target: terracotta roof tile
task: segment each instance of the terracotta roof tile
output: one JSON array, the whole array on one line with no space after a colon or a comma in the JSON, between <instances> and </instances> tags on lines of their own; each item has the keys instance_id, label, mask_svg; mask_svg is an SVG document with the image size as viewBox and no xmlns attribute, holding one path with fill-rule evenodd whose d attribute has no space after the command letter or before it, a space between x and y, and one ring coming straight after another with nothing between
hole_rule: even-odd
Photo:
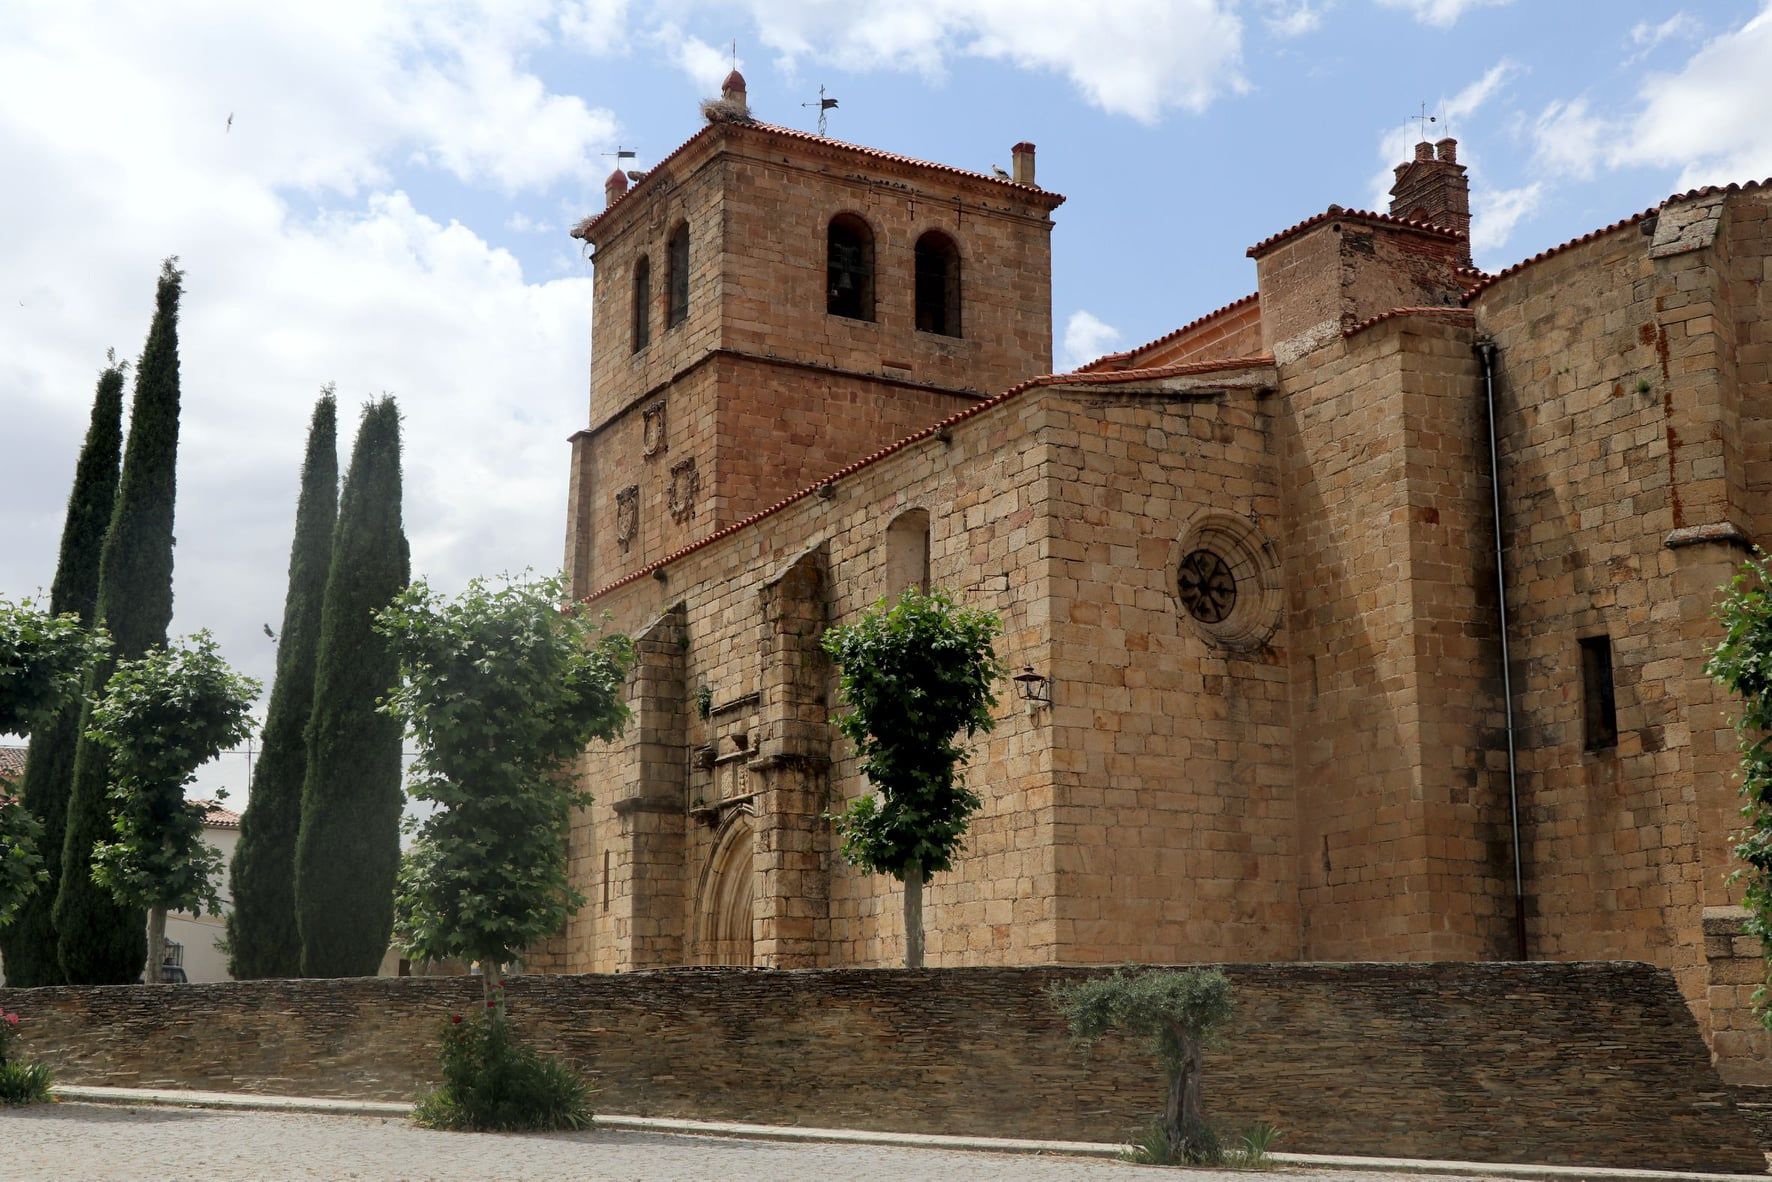
<instances>
[{"instance_id":1,"label":"terracotta roof tile","mask_svg":"<svg viewBox=\"0 0 1772 1182\"><path fill-rule=\"evenodd\" d=\"M1372 211L1348 209L1332 204L1322 213L1317 214L1264 239L1247 249L1247 257L1255 258L1276 244L1305 230L1330 220L1351 220L1405 229L1431 236L1454 241L1463 240L1466 236L1459 232L1424 221L1407 219Z\"/></svg>"},{"instance_id":2,"label":"terracotta roof tile","mask_svg":"<svg viewBox=\"0 0 1772 1182\"><path fill-rule=\"evenodd\" d=\"M0 782L16 782L22 780L24 772L28 747L7 745L0 747Z\"/></svg>"},{"instance_id":3,"label":"terracotta roof tile","mask_svg":"<svg viewBox=\"0 0 1772 1182\"><path fill-rule=\"evenodd\" d=\"M206 810L204 823L206 827L228 829L238 829L241 819L239 814L223 807L216 801L202 798L191 798L190 802L204 806Z\"/></svg>"},{"instance_id":4,"label":"terracotta roof tile","mask_svg":"<svg viewBox=\"0 0 1772 1182\"><path fill-rule=\"evenodd\" d=\"M644 188L653 175L696 142L720 127L741 127L770 133L794 140L833 147L861 154L874 159L926 168L947 174L985 182L1046 199L1052 209L1066 201L1062 194L991 175L855 144L756 120L740 122L708 123L657 163L622 196L603 210L580 221L570 233L573 238L587 239L599 222Z\"/></svg>"},{"instance_id":5,"label":"terracotta roof tile","mask_svg":"<svg viewBox=\"0 0 1772 1182\"><path fill-rule=\"evenodd\" d=\"M1723 193L1749 192L1772 187L1772 178L1708 186L1670 195L1658 204L1615 222L1549 248L1486 277L1468 290L1464 298L1467 303L1498 281L1518 273L1528 267L1622 229L1628 228L1656 215L1669 204L1703 198Z\"/></svg>"},{"instance_id":6,"label":"terracotta roof tile","mask_svg":"<svg viewBox=\"0 0 1772 1182\"><path fill-rule=\"evenodd\" d=\"M1349 338L1381 323L1394 319L1411 316L1426 316L1458 323L1472 323L1475 314L1469 309L1461 306L1427 305L1397 307L1368 318L1344 329L1342 333L1343 338Z\"/></svg>"},{"instance_id":7,"label":"terracotta roof tile","mask_svg":"<svg viewBox=\"0 0 1772 1182\"><path fill-rule=\"evenodd\" d=\"M591 592L583 598L586 603L660 570L675 561L742 530L770 516L832 484L922 440L928 439L966 420L1009 401L1031 389L1059 385L1095 385L1124 383L1273 365L1272 356L1259 356L1103 373L1073 373L1039 376L1025 381L990 398L966 408L855 461L779 501Z\"/></svg>"},{"instance_id":8,"label":"terracotta roof tile","mask_svg":"<svg viewBox=\"0 0 1772 1182\"><path fill-rule=\"evenodd\" d=\"M1130 349L1103 355L1073 371L1077 373L1098 372L1100 368L1113 362L1132 358L1171 341L1203 326L1215 319L1258 300L1259 293L1250 293L1203 315L1155 339Z\"/></svg>"}]
</instances>

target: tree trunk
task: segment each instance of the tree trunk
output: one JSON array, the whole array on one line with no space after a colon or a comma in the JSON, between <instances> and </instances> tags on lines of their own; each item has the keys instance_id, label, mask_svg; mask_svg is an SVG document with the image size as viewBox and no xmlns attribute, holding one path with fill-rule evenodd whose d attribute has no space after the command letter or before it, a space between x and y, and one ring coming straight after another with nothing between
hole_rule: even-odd
<instances>
[{"instance_id":1,"label":"tree trunk","mask_svg":"<svg viewBox=\"0 0 1772 1182\"><path fill-rule=\"evenodd\" d=\"M1176 1031L1177 1041L1182 1049L1181 1062L1170 1077L1164 1117L1165 1130L1173 1158L1178 1162L1189 1160L1196 1136L1204 1127L1200 1082L1200 1053L1197 1041Z\"/></svg>"},{"instance_id":2,"label":"tree trunk","mask_svg":"<svg viewBox=\"0 0 1772 1182\"><path fill-rule=\"evenodd\" d=\"M913 866L908 869L904 882L905 968L920 969L924 966L924 936L922 918L922 899L923 877L919 866Z\"/></svg>"},{"instance_id":3,"label":"tree trunk","mask_svg":"<svg viewBox=\"0 0 1772 1182\"><path fill-rule=\"evenodd\" d=\"M147 959L144 980L145 984L160 984L163 980L161 968L164 957L165 938L167 911L166 907L154 907L149 910L149 925Z\"/></svg>"}]
</instances>

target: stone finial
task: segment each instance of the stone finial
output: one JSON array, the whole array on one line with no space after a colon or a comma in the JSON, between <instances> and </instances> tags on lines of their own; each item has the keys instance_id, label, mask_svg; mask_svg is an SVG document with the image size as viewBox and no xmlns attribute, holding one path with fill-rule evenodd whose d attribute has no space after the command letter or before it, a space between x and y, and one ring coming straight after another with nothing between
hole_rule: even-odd
<instances>
[{"instance_id":1,"label":"stone finial","mask_svg":"<svg viewBox=\"0 0 1772 1182\"><path fill-rule=\"evenodd\" d=\"M1012 147L1012 178L1015 183L1036 187L1035 144L1023 140Z\"/></svg>"},{"instance_id":2,"label":"stone finial","mask_svg":"<svg viewBox=\"0 0 1772 1182\"><path fill-rule=\"evenodd\" d=\"M703 100L700 111L709 122L744 122L750 120L746 84L743 75L735 68L727 76L722 84L720 98Z\"/></svg>"},{"instance_id":3,"label":"stone finial","mask_svg":"<svg viewBox=\"0 0 1772 1182\"><path fill-rule=\"evenodd\" d=\"M628 175L618 166L605 181L606 206L611 205L625 195L629 187Z\"/></svg>"}]
</instances>

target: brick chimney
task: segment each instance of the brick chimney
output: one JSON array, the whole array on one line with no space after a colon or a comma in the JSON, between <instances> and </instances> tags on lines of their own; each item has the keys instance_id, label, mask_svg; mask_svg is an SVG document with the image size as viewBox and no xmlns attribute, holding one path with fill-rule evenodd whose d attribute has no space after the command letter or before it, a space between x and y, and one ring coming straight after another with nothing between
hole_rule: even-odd
<instances>
[{"instance_id":1,"label":"brick chimney","mask_svg":"<svg viewBox=\"0 0 1772 1182\"><path fill-rule=\"evenodd\" d=\"M618 166L605 181L606 207L611 206L628 192L629 181L624 171Z\"/></svg>"},{"instance_id":2,"label":"brick chimney","mask_svg":"<svg viewBox=\"0 0 1772 1182\"><path fill-rule=\"evenodd\" d=\"M1465 167L1457 162L1456 139L1448 137L1431 144L1423 140L1415 145L1414 159L1396 167L1390 212L1394 216L1428 222L1466 235L1463 261L1468 267L1471 263L1468 240L1471 219L1469 185Z\"/></svg>"},{"instance_id":3,"label":"brick chimney","mask_svg":"<svg viewBox=\"0 0 1772 1182\"><path fill-rule=\"evenodd\" d=\"M1015 183L1037 187L1035 177L1035 144L1023 140L1012 147L1012 178Z\"/></svg>"}]
</instances>

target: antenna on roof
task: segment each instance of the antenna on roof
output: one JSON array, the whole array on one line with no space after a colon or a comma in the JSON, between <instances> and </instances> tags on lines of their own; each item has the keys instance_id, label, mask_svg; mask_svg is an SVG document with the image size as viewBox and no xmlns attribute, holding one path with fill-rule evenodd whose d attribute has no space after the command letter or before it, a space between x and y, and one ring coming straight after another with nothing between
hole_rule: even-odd
<instances>
[{"instance_id":1,"label":"antenna on roof","mask_svg":"<svg viewBox=\"0 0 1772 1182\"><path fill-rule=\"evenodd\" d=\"M1420 125L1420 141L1428 140L1427 126L1438 122L1438 116L1428 114L1425 102L1422 102L1418 116L1410 117Z\"/></svg>"},{"instance_id":2,"label":"antenna on roof","mask_svg":"<svg viewBox=\"0 0 1772 1182\"><path fill-rule=\"evenodd\" d=\"M819 91L819 98L817 102L807 102L800 105L805 108L817 107L818 111L817 132L821 137L826 136L827 120L827 111L838 108L838 99L826 97L825 87L821 84Z\"/></svg>"}]
</instances>

